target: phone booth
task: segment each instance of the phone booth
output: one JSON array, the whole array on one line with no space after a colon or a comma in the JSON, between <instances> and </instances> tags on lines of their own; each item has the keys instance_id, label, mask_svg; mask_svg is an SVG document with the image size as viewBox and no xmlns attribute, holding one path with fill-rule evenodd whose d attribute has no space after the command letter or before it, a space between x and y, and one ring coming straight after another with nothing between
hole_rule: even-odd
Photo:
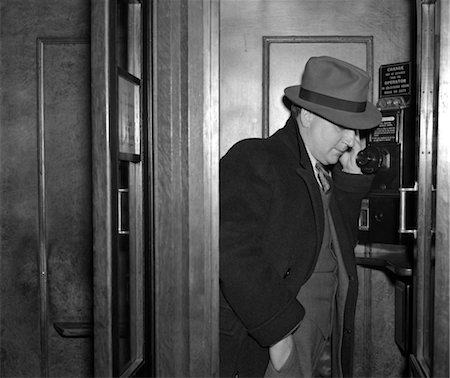
<instances>
[{"instance_id":1,"label":"phone booth","mask_svg":"<svg viewBox=\"0 0 450 378\"><path fill-rule=\"evenodd\" d=\"M363 173L375 175L369 195L362 201L359 223L359 242L366 245L382 244L386 252L375 256L357 258L358 264L370 268L382 269L395 278L395 342L403 354L407 355L411 352L412 306L413 248L416 236L417 186L416 182L417 172L415 107L410 91L411 64L407 62L381 66L379 71L380 79L380 98L377 105L382 114L382 123L366 135L366 148L358 154L357 162Z\"/></svg>"}]
</instances>

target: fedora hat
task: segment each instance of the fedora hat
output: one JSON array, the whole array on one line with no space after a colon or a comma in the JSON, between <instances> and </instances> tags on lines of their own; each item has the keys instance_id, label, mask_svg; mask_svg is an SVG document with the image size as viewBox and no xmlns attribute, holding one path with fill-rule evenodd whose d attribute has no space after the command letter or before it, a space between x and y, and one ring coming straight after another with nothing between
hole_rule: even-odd
<instances>
[{"instance_id":1,"label":"fedora hat","mask_svg":"<svg viewBox=\"0 0 450 378\"><path fill-rule=\"evenodd\" d=\"M293 103L320 116L337 125L352 129L369 129L378 126L381 122L381 113L373 104L367 101L370 78L365 71L351 64L335 58L326 56L311 57L306 64L302 77L301 85L287 87L284 92L287 98Z\"/></svg>"}]
</instances>

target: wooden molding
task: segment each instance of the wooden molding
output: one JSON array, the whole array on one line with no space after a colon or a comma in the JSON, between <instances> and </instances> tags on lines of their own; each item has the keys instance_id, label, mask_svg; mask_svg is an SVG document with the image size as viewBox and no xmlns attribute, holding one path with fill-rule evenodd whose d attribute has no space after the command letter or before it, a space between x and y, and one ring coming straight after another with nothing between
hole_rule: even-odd
<instances>
[{"instance_id":1,"label":"wooden molding","mask_svg":"<svg viewBox=\"0 0 450 378\"><path fill-rule=\"evenodd\" d=\"M53 45L73 45L88 44L90 40L82 38L65 38L53 37L51 38L37 38L36 43L37 78L38 124L38 154L39 176L38 190L39 194L38 202L39 222L39 254L40 310L41 357L41 372L42 376L48 376L49 372L49 349L48 345L49 335L49 301L48 278L48 265L49 252L47 222L47 204L48 200L47 196L46 159L46 148L45 137L46 133L45 100L45 47Z\"/></svg>"},{"instance_id":2,"label":"wooden molding","mask_svg":"<svg viewBox=\"0 0 450 378\"><path fill-rule=\"evenodd\" d=\"M218 0L206 0L192 2L172 2L158 1L154 3L153 98L153 123L154 214L155 330L155 375L160 376L218 376L218 164L219 160L218 125Z\"/></svg>"},{"instance_id":3,"label":"wooden molding","mask_svg":"<svg viewBox=\"0 0 450 378\"><path fill-rule=\"evenodd\" d=\"M269 136L269 114L270 74L270 47L274 44L320 44L324 43L349 44L362 44L366 46L366 70L372 79L373 77L373 36L263 36L263 74L262 85L263 89L262 120L262 134L263 138ZM371 100L373 95L373 80L371 80L369 88L369 100Z\"/></svg>"}]
</instances>

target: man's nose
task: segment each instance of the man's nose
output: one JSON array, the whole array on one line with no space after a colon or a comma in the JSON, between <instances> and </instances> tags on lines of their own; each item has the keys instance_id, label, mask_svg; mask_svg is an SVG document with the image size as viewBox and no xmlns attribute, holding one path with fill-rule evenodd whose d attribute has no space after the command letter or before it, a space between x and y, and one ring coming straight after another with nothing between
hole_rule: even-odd
<instances>
[{"instance_id":1,"label":"man's nose","mask_svg":"<svg viewBox=\"0 0 450 378\"><path fill-rule=\"evenodd\" d=\"M350 129L345 129L344 132L343 140L349 148L352 148L354 146L355 138L355 131Z\"/></svg>"}]
</instances>

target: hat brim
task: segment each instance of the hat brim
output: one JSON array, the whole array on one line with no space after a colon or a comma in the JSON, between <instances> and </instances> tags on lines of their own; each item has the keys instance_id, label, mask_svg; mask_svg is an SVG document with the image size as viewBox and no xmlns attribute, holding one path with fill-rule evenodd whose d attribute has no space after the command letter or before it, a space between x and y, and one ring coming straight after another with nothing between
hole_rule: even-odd
<instances>
[{"instance_id":1,"label":"hat brim","mask_svg":"<svg viewBox=\"0 0 450 378\"><path fill-rule=\"evenodd\" d=\"M305 100L299 97L300 90L301 86L297 85L286 88L284 92L287 98L296 105L306 109L333 123L346 128L358 130L364 130L376 127L381 123L381 113L372 103L367 102L365 112L352 112L339 110L311 102Z\"/></svg>"}]
</instances>

